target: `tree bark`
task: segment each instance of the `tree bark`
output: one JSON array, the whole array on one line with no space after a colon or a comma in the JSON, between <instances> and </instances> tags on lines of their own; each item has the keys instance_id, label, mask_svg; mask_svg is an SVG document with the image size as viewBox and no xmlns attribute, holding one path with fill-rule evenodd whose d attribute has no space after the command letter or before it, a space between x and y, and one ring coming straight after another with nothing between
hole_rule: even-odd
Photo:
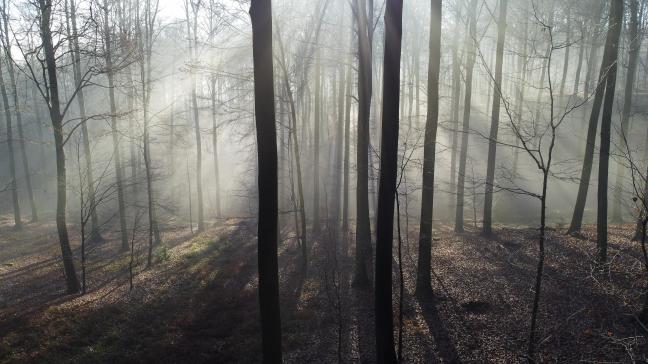
<instances>
[{"instance_id":1,"label":"tree bark","mask_svg":"<svg viewBox=\"0 0 648 364\"><path fill-rule=\"evenodd\" d=\"M436 142L438 125L439 103L439 81L441 46L442 0L432 0L431 5L429 47L427 116L426 121L424 141L424 151L422 185L418 263L416 290L418 295L428 295L432 294L431 275L431 254L433 215L435 164Z\"/></svg>"},{"instance_id":2,"label":"tree bark","mask_svg":"<svg viewBox=\"0 0 648 364\"><path fill-rule=\"evenodd\" d=\"M31 213L31 221L34 222L38 221L38 214L33 191L30 165L26 150L26 146L23 128L23 122L19 99L12 54L11 53L11 45L9 35L7 10L3 8L2 10L3 24L4 29L3 30L5 41L5 46L6 60L8 68L13 98L14 109L16 116L16 122L19 141L19 146L23 168L25 176L25 186L27 190ZM6 108L10 107L6 104Z\"/></svg>"},{"instance_id":3,"label":"tree bark","mask_svg":"<svg viewBox=\"0 0 648 364\"><path fill-rule=\"evenodd\" d=\"M121 245L121 251L127 251L129 247L127 233L125 210L125 199L123 189L123 181L121 161L121 155L117 122L117 111L115 97L114 72L113 68L111 44L111 31L109 23L109 0L104 0L103 4L104 18L104 29L105 57L108 83L111 129L113 148L113 155L115 170L118 202L120 229Z\"/></svg>"},{"instance_id":4,"label":"tree bark","mask_svg":"<svg viewBox=\"0 0 648 364\"><path fill-rule=\"evenodd\" d=\"M278 239L278 209L277 152L275 118L275 108L272 49L272 13L270 0L252 0L250 9L253 43L255 114L257 137L259 204L258 235L259 303L260 301L263 359L265 363L282 363L281 345L281 330L277 249Z\"/></svg>"},{"instance_id":5,"label":"tree bark","mask_svg":"<svg viewBox=\"0 0 648 364\"><path fill-rule=\"evenodd\" d=\"M316 52L314 77L315 77L314 124L313 160L313 233L319 233L320 209L319 202L320 198L319 194L320 180L319 174L320 140L320 124L322 100L321 63L319 55L319 52Z\"/></svg>"},{"instance_id":6,"label":"tree bark","mask_svg":"<svg viewBox=\"0 0 648 364\"><path fill-rule=\"evenodd\" d=\"M470 125L471 102L472 92L473 72L476 59L476 28L477 18L476 14L477 0L471 0L469 7L469 31L466 35L466 44L467 54L465 70L465 90L461 148L460 153L456 200L455 223L455 232L464 232L464 201L465 179L466 168L468 149L468 136Z\"/></svg>"},{"instance_id":7,"label":"tree bark","mask_svg":"<svg viewBox=\"0 0 648 364\"><path fill-rule=\"evenodd\" d=\"M7 94L6 86L3 74L1 62L0 63L0 91L1 91L5 117L6 127L6 138L8 147L9 161L9 174L11 179L9 187L12 195L12 202L14 218L14 227L17 229L22 229L22 223L19 200L17 182L15 160L15 156L13 132L12 119L9 102Z\"/></svg>"},{"instance_id":8,"label":"tree bark","mask_svg":"<svg viewBox=\"0 0 648 364\"><path fill-rule=\"evenodd\" d=\"M601 263L607 261L607 236L608 214L608 181L611 135L611 129L617 70L618 49L623 18L624 6L623 0L610 0L610 19L608 31L608 42L606 42L606 50L609 54L609 64L605 86L605 97L602 114L601 125L598 188L597 198L598 202L597 217L597 236L598 258Z\"/></svg>"},{"instance_id":9,"label":"tree bark","mask_svg":"<svg viewBox=\"0 0 648 364\"><path fill-rule=\"evenodd\" d=\"M630 17L629 22L628 36L630 41L628 55L628 65L625 82L623 107L621 117L621 134L620 143L622 149L621 153L626 153L626 142L629 137L628 132L629 128L634 87L636 77L639 53L642 40L642 36L639 32L639 4L638 0L629 0L630 7L629 12ZM613 200L613 206L612 221L619 223L623 221L622 213L623 183L626 169L621 163L617 163L617 170L615 186L615 192Z\"/></svg>"},{"instance_id":10,"label":"tree bark","mask_svg":"<svg viewBox=\"0 0 648 364\"><path fill-rule=\"evenodd\" d=\"M500 10L498 22L498 32L496 52L496 61L493 88L493 95L491 123L488 147L487 168L483 217L483 233L486 235L492 235L492 215L493 189L496 159L497 138L498 138L501 91L502 77L502 68L504 47L506 31L507 6L508 0L500 0L499 3Z\"/></svg>"},{"instance_id":11,"label":"tree bark","mask_svg":"<svg viewBox=\"0 0 648 364\"><path fill-rule=\"evenodd\" d=\"M85 105L85 97L83 89L80 85L82 81L79 41L76 18L76 6L74 0L70 0L69 7L69 16L71 23L71 39L69 39L71 52L73 56L73 71L75 84L78 89L77 94L77 100L78 104L84 150L84 159L88 184L88 198L90 206L96 206L95 189L95 185L92 167L93 166L87 121L87 117ZM90 236L92 240L102 240L99 228L99 223L96 207L91 212L91 231Z\"/></svg>"},{"instance_id":12,"label":"tree bark","mask_svg":"<svg viewBox=\"0 0 648 364\"><path fill-rule=\"evenodd\" d=\"M383 99L381 153L377 217L376 257L375 262L375 310L377 363L396 363L396 356L394 348L392 309L392 248L394 213L394 206L396 190L398 142L399 126L399 96L403 0L387 0L385 6L385 38L383 76Z\"/></svg>"},{"instance_id":13,"label":"tree bark","mask_svg":"<svg viewBox=\"0 0 648 364\"><path fill-rule=\"evenodd\" d=\"M598 83L595 91L592 109L590 116L586 140L586 145L578 192L570 226L567 233L571 234L578 233L581 229L584 211L589 185L593 163L595 141L597 132L599 115L601 111L601 107L606 89L607 80L612 60L611 49L610 45L613 41L613 37L612 32L608 31L603 57L601 64ZM614 21L610 16L609 22L612 26ZM610 0L613 2L618 0Z\"/></svg>"},{"instance_id":14,"label":"tree bark","mask_svg":"<svg viewBox=\"0 0 648 364\"><path fill-rule=\"evenodd\" d=\"M368 177L369 161L369 123L372 88L372 69L371 30L369 29L372 25L367 23L367 6L365 0L354 0L357 16L358 38L358 123L356 157L357 174L356 191L356 245L355 264L354 285L358 287L366 287L370 284L367 269L367 263L370 257L371 231L369 215L369 193L368 189L369 183Z\"/></svg>"},{"instance_id":15,"label":"tree bark","mask_svg":"<svg viewBox=\"0 0 648 364\"><path fill-rule=\"evenodd\" d=\"M66 279L67 293L77 293L80 288L74 265L72 251L70 245L66 221L66 164L64 146L64 134L58 87L58 80L56 68L56 58L52 39L51 26L51 18L52 4L51 0L38 0L40 26L40 32L46 64L47 81L49 90L49 97L47 101L54 134L57 174L57 195L56 222Z\"/></svg>"}]
</instances>

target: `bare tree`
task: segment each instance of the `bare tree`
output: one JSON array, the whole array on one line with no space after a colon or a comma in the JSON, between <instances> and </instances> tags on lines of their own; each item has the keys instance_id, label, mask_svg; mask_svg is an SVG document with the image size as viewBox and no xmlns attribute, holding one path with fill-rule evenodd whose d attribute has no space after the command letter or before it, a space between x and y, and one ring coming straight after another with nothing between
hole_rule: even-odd
<instances>
[{"instance_id":1,"label":"bare tree","mask_svg":"<svg viewBox=\"0 0 648 364\"><path fill-rule=\"evenodd\" d=\"M383 96L382 127L379 190L378 197L375 270L375 310L377 363L396 363L397 359L394 348L392 309L392 246L394 219L394 208L396 189L399 123L399 96L402 26L402 16L403 0L387 0L385 12L385 38L383 76Z\"/></svg>"},{"instance_id":2,"label":"bare tree","mask_svg":"<svg viewBox=\"0 0 648 364\"><path fill-rule=\"evenodd\" d=\"M418 295L428 295L432 293L431 278L431 249L433 216L434 182L436 143L438 124L439 102L439 75L440 69L441 45L442 0L431 1L430 15L431 13L430 28L428 78L428 102L424 142L424 154L422 184L419 243L418 265L416 289Z\"/></svg>"},{"instance_id":3,"label":"bare tree","mask_svg":"<svg viewBox=\"0 0 648 364\"><path fill-rule=\"evenodd\" d=\"M251 0L250 15L252 24L255 97L255 114L257 134L259 204L258 239L259 296L261 315L263 358L265 363L278 363L282 362L281 345L281 327L279 303L279 287L277 253L278 226L277 147L276 143L275 110L272 43L272 13L270 0Z\"/></svg>"}]
</instances>

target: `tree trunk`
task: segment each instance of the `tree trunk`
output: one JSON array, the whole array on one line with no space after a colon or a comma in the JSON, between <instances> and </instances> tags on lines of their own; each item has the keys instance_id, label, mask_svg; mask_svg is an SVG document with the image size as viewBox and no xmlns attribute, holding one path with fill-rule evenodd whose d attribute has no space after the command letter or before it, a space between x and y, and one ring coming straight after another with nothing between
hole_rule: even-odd
<instances>
[{"instance_id":1,"label":"tree trunk","mask_svg":"<svg viewBox=\"0 0 648 364\"><path fill-rule=\"evenodd\" d=\"M368 178L369 160L369 123L372 88L372 56L370 36L371 32L369 28L373 25L367 23L367 6L365 0L353 0L356 8L358 33L358 123L356 157L357 174L356 191L356 251L354 285L358 287L367 287L369 283L367 268L367 263L370 257L371 231L369 215L369 182Z\"/></svg>"},{"instance_id":2,"label":"tree trunk","mask_svg":"<svg viewBox=\"0 0 648 364\"><path fill-rule=\"evenodd\" d=\"M436 140L438 125L439 101L439 80L441 49L442 0L431 1L431 12L429 46L427 115L425 129L422 186L419 241L418 264L416 290L418 295L428 295L432 293L431 278L431 251L433 216Z\"/></svg>"},{"instance_id":3,"label":"tree trunk","mask_svg":"<svg viewBox=\"0 0 648 364\"><path fill-rule=\"evenodd\" d=\"M457 167L457 153L459 118L461 91L461 65L460 67L461 57L459 54L459 47L460 21L461 16L460 9L457 9L453 39L452 60L452 94L451 115L452 127L451 150L450 173L450 205L456 189Z\"/></svg>"},{"instance_id":4,"label":"tree trunk","mask_svg":"<svg viewBox=\"0 0 648 364\"><path fill-rule=\"evenodd\" d=\"M103 5L104 9L104 28L105 56L108 84L110 110L111 124L111 130L113 145L113 156L115 169L119 214L121 245L121 251L127 251L129 247L127 233L125 210L125 201L123 189L123 180L121 162L121 153L119 143L119 139L117 121L117 113L115 97L114 73L112 60L111 47L111 30L109 24L109 0L104 0Z\"/></svg>"},{"instance_id":5,"label":"tree trunk","mask_svg":"<svg viewBox=\"0 0 648 364\"><path fill-rule=\"evenodd\" d=\"M331 214L333 223L332 225L334 230L334 238L337 239L337 235L340 217L340 205L342 177L343 175L342 171L343 146L344 118L345 114L344 96L345 90L345 72L344 65L338 65L339 77L337 107L338 117L335 135L335 142L334 161L332 171L333 184L332 195Z\"/></svg>"},{"instance_id":6,"label":"tree trunk","mask_svg":"<svg viewBox=\"0 0 648 364\"><path fill-rule=\"evenodd\" d=\"M14 218L14 225L16 229L22 229L22 221L21 216L16 174L14 145L12 121L11 113L1 64L0 60L0 91L1 91L5 117L6 126L6 130L9 159L9 174L11 179L9 187L11 189Z\"/></svg>"},{"instance_id":7,"label":"tree trunk","mask_svg":"<svg viewBox=\"0 0 648 364\"><path fill-rule=\"evenodd\" d=\"M470 125L471 99L472 93L473 72L476 59L476 28L477 18L476 14L477 0L471 0L469 7L469 31L466 36L466 44L467 54L465 70L465 89L463 119L461 148L460 153L456 200L455 223L455 232L464 232L464 201L465 179L466 168L468 149L468 136Z\"/></svg>"},{"instance_id":8,"label":"tree trunk","mask_svg":"<svg viewBox=\"0 0 648 364\"><path fill-rule=\"evenodd\" d=\"M62 255L68 293L77 293L80 288L74 265L72 251L70 245L66 223L66 164L64 146L64 135L58 88L58 80L56 70L56 58L52 38L50 21L51 17L52 4L51 0L38 0L39 12L40 30L45 58L49 97L47 101L54 134L57 174L57 197L56 220L57 228Z\"/></svg>"},{"instance_id":9,"label":"tree trunk","mask_svg":"<svg viewBox=\"0 0 648 364\"><path fill-rule=\"evenodd\" d=\"M586 145L578 192L570 226L568 230L568 234L574 234L579 232L581 228L593 163L595 143L598 125L598 121L605 92L606 85L612 58L610 45L613 40L612 33L608 31L603 57L601 64L598 81L593 100L586 140ZM610 16L610 26L614 21ZM590 62L592 61L592 57L590 57ZM613 2L618 0L610 0Z\"/></svg>"},{"instance_id":10,"label":"tree trunk","mask_svg":"<svg viewBox=\"0 0 648 364\"><path fill-rule=\"evenodd\" d=\"M383 101L380 173L378 198L376 252L375 267L375 310L377 363L396 363L396 355L394 349L392 310L392 244L397 171L399 122L399 94L402 26L402 0L387 0L385 6L385 38L383 76Z\"/></svg>"},{"instance_id":11,"label":"tree trunk","mask_svg":"<svg viewBox=\"0 0 648 364\"><path fill-rule=\"evenodd\" d=\"M319 233L319 222L320 218L319 214L320 210L319 202L320 198L319 193L319 186L320 182L319 172L320 140L320 124L322 100L321 91L322 91L321 74L321 64L319 55L318 51L315 56L315 71L314 75L315 79L314 122L313 164L313 233Z\"/></svg>"},{"instance_id":12,"label":"tree trunk","mask_svg":"<svg viewBox=\"0 0 648 364\"><path fill-rule=\"evenodd\" d=\"M75 85L78 89L76 97L78 103L82 134L82 138L84 149L84 157L86 172L88 183L88 198L90 206L96 206L95 190L95 186L92 167L93 165L87 125L87 117L86 113L84 93L83 88L79 86L82 81L81 70L81 63L78 32L76 18L76 6L74 0L70 0L69 17L71 21L71 33L70 46L73 57L73 69ZM102 240L99 229L98 217L96 207L91 212L91 227L90 238L93 240Z\"/></svg>"},{"instance_id":13,"label":"tree trunk","mask_svg":"<svg viewBox=\"0 0 648 364\"><path fill-rule=\"evenodd\" d=\"M629 60L625 83L624 96L624 102L621 117L621 134L620 143L622 149L620 153L623 154L627 152L626 147L626 142L629 137L628 132L631 113L631 108L638 61L638 57L642 38L639 32L639 7L638 0L630 0L630 5L629 14L630 16L628 37L630 41L628 56ZM613 200L613 207L612 220L617 223L623 222L622 215L623 181L625 177L625 168L621 163L617 163L617 170L615 186L615 192Z\"/></svg>"},{"instance_id":14,"label":"tree trunk","mask_svg":"<svg viewBox=\"0 0 648 364\"><path fill-rule=\"evenodd\" d=\"M212 123L212 142L214 166L215 199L216 217L222 217L221 203L220 182L219 162L218 153L218 132L217 117L216 94L216 76L211 76L211 101Z\"/></svg>"},{"instance_id":15,"label":"tree trunk","mask_svg":"<svg viewBox=\"0 0 648 364\"><path fill-rule=\"evenodd\" d=\"M33 190L31 173L29 161L26 151L25 139L23 129L23 122L19 99L12 54L11 53L10 39L9 38L8 19L6 9L3 9L2 13L3 21L5 44L6 59L9 73L13 98L13 102L16 116L16 122L19 140L19 146L23 168L25 176L25 183L29 200L31 212L31 221L34 222L38 221L38 215ZM6 108L10 107L7 103Z\"/></svg>"},{"instance_id":16,"label":"tree trunk","mask_svg":"<svg viewBox=\"0 0 648 364\"><path fill-rule=\"evenodd\" d=\"M350 155L350 132L351 110L351 101L352 103L351 93L352 77L351 56L347 57L345 94L344 97L345 104L344 127L344 159L343 172L344 176L343 195L342 218L342 229L345 234L348 232L349 218L349 201ZM353 39L353 30L350 37L351 37L349 44L351 44Z\"/></svg>"},{"instance_id":17,"label":"tree trunk","mask_svg":"<svg viewBox=\"0 0 648 364\"><path fill-rule=\"evenodd\" d=\"M568 72L570 51L571 45L570 46L571 38L571 6L567 3L566 24L566 31L565 52L562 75L559 94L562 103L562 98L564 94L565 87L567 74Z\"/></svg>"},{"instance_id":18,"label":"tree trunk","mask_svg":"<svg viewBox=\"0 0 648 364\"><path fill-rule=\"evenodd\" d=\"M496 54L495 76L494 77L492 111L488 153L487 170L485 193L483 221L483 232L486 236L492 234L492 213L493 189L496 159L496 153L499 123L499 119L502 77L502 67L506 28L507 6L508 0L499 0L500 12L498 22L498 32Z\"/></svg>"},{"instance_id":19,"label":"tree trunk","mask_svg":"<svg viewBox=\"0 0 648 364\"><path fill-rule=\"evenodd\" d=\"M203 199L202 184L202 151L201 142L200 121L197 97L197 82L195 74L196 70L190 70L191 78L191 101L193 114L196 146L196 173L198 220L198 232L202 232L204 228ZM195 67L197 63L195 55L198 45L197 24L198 20L197 18L199 3L191 3L193 14L193 22L191 21L189 11L189 1L187 1L186 6L187 30L189 53L191 66ZM191 24L193 24L193 33L192 35Z\"/></svg>"},{"instance_id":20,"label":"tree trunk","mask_svg":"<svg viewBox=\"0 0 648 364\"><path fill-rule=\"evenodd\" d=\"M252 0L250 9L253 43L255 113L257 136L259 202L258 237L259 303L260 301L263 361L267 363L282 363L281 345L281 330L277 249L278 239L278 209L277 152L275 119L272 41L272 25L271 2L267 0Z\"/></svg>"},{"instance_id":21,"label":"tree trunk","mask_svg":"<svg viewBox=\"0 0 648 364\"><path fill-rule=\"evenodd\" d=\"M624 7L623 0L610 0L610 21L608 31L608 42L606 42L606 50L609 54L609 64L605 86L605 98L603 106L601 124L600 145L599 168L597 201L598 199L597 220L597 236L598 258L601 263L607 261L607 236L608 214L608 174L610 154L611 132L611 128L617 71L617 67L618 49L623 18Z\"/></svg>"}]
</instances>

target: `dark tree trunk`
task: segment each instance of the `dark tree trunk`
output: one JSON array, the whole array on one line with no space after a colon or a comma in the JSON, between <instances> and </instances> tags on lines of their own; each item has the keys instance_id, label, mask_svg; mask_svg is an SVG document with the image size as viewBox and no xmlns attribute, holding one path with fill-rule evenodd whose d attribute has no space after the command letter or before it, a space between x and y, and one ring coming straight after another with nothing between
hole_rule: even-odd
<instances>
[{"instance_id":1,"label":"dark tree trunk","mask_svg":"<svg viewBox=\"0 0 648 364\"><path fill-rule=\"evenodd\" d=\"M477 0L471 0L469 7L469 31L466 36L466 44L467 54L465 70L465 89L463 119L461 148L460 153L456 200L455 223L455 232L464 232L464 204L465 178L468 148L468 136L470 125L471 99L472 93L473 72L476 59L476 28L477 18L476 14Z\"/></svg>"},{"instance_id":2,"label":"dark tree trunk","mask_svg":"<svg viewBox=\"0 0 648 364\"><path fill-rule=\"evenodd\" d=\"M369 214L369 182L368 178L369 162L369 123L372 87L372 55L370 38L371 26L367 21L367 6L365 0L354 0L357 15L359 64L358 65L358 123L356 156L357 174L356 199L356 250L354 284L359 287L365 287L369 285L369 280L367 270L367 264L370 257L371 232Z\"/></svg>"},{"instance_id":3,"label":"dark tree trunk","mask_svg":"<svg viewBox=\"0 0 648 364\"><path fill-rule=\"evenodd\" d=\"M381 153L377 217L377 228L375 270L375 313L377 358L378 363L396 363L396 356L394 348L392 309L392 248L394 213L394 207L396 188L399 123L398 119L402 24L402 0L387 0L385 12L385 38L383 76L383 99Z\"/></svg>"},{"instance_id":4,"label":"dark tree trunk","mask_svg":"<svg viewBox=\"0 0 648 364\"><path fill-rule=\"evenodd\" d=\"M54 134L57 172L57 197L56 220L57 228L62 255L68 293L77 293L80 288L74 265L72 251L70 245L66 223L66 164L64 148L64 135L58 88L58 80L56 70L56 60L51 31L51 16L52 4L51 0L39 0L40 30L45 58L47 78L49 93L48 106Z\"/></svg>"},{"instance_id":5,"label":"dark tree trunk","mask_svg":"<svg viewBox=\"0 0 648 364\"><path fill-rule=\"evenodd\" d=\"M484 210L483 219L483 232L486 236L492 234L492 213L493 189L496 159L496 153L499 124L499 119L502 77L502 67L506 28L507 6L508 0L499 0L500 12L498 22L498 32L496 52L496 61L493 88L493 96L491 122L489 140L486 183L485 190Z\"/></svg>"},{"instance_id":6,"label":"dark tree trunk","mask_svg":"<svg viewBox=\"0 0 648 364\"><path fill-rule=\"evenodd\" d=\"M278 234L278 213L277 152L275 118L272 41L272 13L270 0L252 0L250 9L253 43L255 113L257 136L259 200L258 239L259 297L261 316L263 359L265 363L282 363L281 345L281 325L279 303L279 287L277 254Z\"/></svg>"},{"instance_id":7,"label":"dark tree trunk","mask_svg":"<svg viewBox=\"0 0 648 364\"><path fill-rule=\"evenodd\" d=\"M424 151L420 223L418 264L416 289L417 295L428 295L432 293L431 278L431 251L433 216L434 187L436 140L438 125L439 101L439 81L441 45L442 0L432 0L431 5L431 12L429 46L428 83L428 100L424 142Z\"/></svg>"},{"instance_id":8,"label":"dark tree trunk","mask_svg":"<svg viewBox=\"0 0 648 364\"><path fill-rule=\"evenodd\" d=\"M592 105L592 110L590 115L583 162L578 192L570 226L568 230L570 234L578 233L581 228L593 164L594 151L599 117L601 111L601 107L606 89L606 85L612 60L611 49L610 45L613 41L613 35L611 31L608 31L602 60L599 75L598 83L596 88ZM610 26L616 21L610 17ZM589 61L592 62L592 56ZM610 0L613 2L618 0ZM585 89L587 92L587 84ZM618 36L616 41L618 43Z\"/></svg>"},{"instance_id":9,"label":"dark tree trunk","mask_svg":"<svg viewBox=\"0 0 648 364\"><path fill-rule=\"evenodd\" d=\"M597 236L598 258L601 263L607 261L607 236L608 214L608 181L611 135L611 129L617 70L618 49L623 18L624 7L623 0L610 0L610 20L605 52L609 54L609 64L605 86L605 97L602 114L601 125L598 188L597 198L598 202L597 217Z\"/></svg>"}]
</instances>

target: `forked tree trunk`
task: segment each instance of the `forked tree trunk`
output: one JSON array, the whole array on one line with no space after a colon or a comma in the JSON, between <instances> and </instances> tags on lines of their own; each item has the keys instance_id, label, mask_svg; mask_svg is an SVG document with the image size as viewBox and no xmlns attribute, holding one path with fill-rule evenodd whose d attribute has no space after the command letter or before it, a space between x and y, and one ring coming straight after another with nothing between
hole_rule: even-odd
<instances>
[{"instance_id":1,"label":"forked tree trunk","mask_svg":"<svg viewBox=\"0 0 648 364\"><path fill-rule=\"evenodd\" d=\"M476 14L477 0L472 0L469 5L469 31L466 35L466 44L467 54L465 70L465 89L463 119L461 146L459 162L456 202L455 221L455 232L464 232L464 204L465 182L466 167L468 150L468 136L470 125L471 102L472 92L473 72L476 59L476 34L477 18Z\"/></svg>"},{"instance_id":2,"label":"forked tree trunk","mask_svg":"<svg viewBox=\"0 0 648 364\"><path fill-rule=\"evenodd\" d=\"M396 363L397 359L394 349L392 310L392 245L397 172L399 121L399 96L403 0L387 0L385 6L385 38L383 76L383 99L381 153L377 217L377 228L375 270L375 310L377 363Z\"/></svg>"},{"instance_id":3,"label":"forked tree trunk","mask_svg":"<svg viewBox=\"0 0 648 364\"><path fill-rule=\"evenodd\" d=\"M601 124L598 186L597 201L598 199L597 218L597 236L598 258L601 263L607 261L607 249L608 203L608 182L611 136L611 129L617 70L618 49L623 18L624 7L623 0L610 0L610 21L608 31L609 42L606 42L606 50L609 54L609 67L607 73L605 88L605 97L602 114Z\"/></svg>"},{"instance_id":4,"label":"forked tree trunk","mask_svg":"<svg viewBox=\"0 0 648 364\"><path fill-rule=\"evenodd\" d=\"M578 192L570 226L567 233L571 234L578 233L581 228L593 164L594 151L599 118L607 81L608 75L612 60L610 44L613 40L612 33L608 31L602 60L597 84L592 105L592 110L590 115L583 162ZM611 26L614 20L610 17L609 21ZM617 0L610 0L613 2Z\"/></svg>"}]
</instances>

